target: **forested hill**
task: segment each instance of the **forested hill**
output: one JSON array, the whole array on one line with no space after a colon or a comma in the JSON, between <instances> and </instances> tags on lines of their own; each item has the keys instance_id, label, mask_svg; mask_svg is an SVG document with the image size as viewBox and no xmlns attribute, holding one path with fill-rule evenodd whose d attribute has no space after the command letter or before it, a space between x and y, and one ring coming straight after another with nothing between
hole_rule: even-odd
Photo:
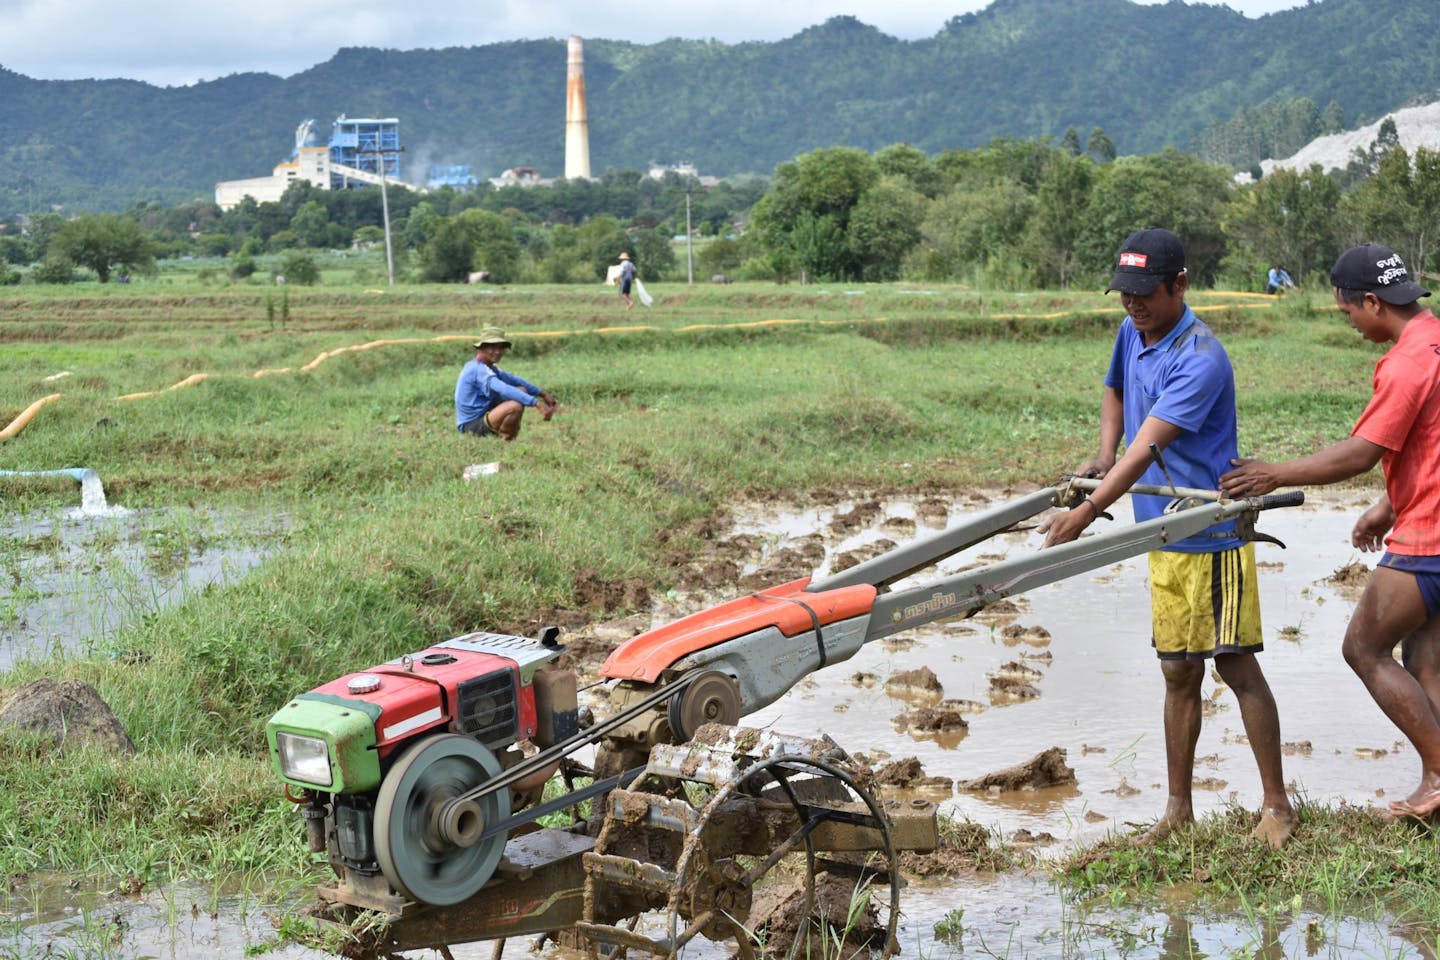
<instances>
[{"instance_id":1,"label":"forested hill","mask_svg":"<svg viewBox=\"0 0 1440 960\"><path fill-rule=\"evenodd\" d=\"M1178 2L1143 6L1125 0L997 0L983 11L952 18L934 38L903 42L844 16L771 44L673 40L651 45L585 38L592 165L596 171L690 160L707 174L769 173L777 164L820 146L849 145L871 150L903 140L930 152L974 146L995 137L1059 136L1071 126L1083 137L1100 125L1121 153L1148 152L1169 144L1193 149L1206 129L1266 101L1305 97L1322 107L1337 103L1347 123L1372 118L1440 88L1440 4L1432 0L1312 0L1307 6L1251 20L1223 6ZM161 88L124 80L37 81L0 68L0 215L59 204L88 209L120 208L145 198L169 202L207 196L217 180L263 175L290 153L295 126L313 116L324 134L336 115L400 117L407 175L417 180L428 163L471 163L482 178L521 164L554 176L563 171L565 42L549 39L437 50L341 49L331 60L288 78L244 73L187 87Z\"/></svg>"}]
</instances>

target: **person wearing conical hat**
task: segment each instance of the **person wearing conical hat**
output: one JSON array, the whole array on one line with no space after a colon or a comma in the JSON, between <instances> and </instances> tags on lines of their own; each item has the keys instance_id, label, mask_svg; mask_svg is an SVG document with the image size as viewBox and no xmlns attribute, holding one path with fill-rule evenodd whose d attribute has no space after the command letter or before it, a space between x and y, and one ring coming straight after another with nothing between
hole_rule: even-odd
<instances>
[{"instance_id":1,"label":"person wearing conical hat","mask_svg":"<svg viewBox=\"0 0 1440 960\"><path fill-rule=\"evenodd\" d=\"M637 271L627 252L620 252L619 257L619 289L620 295L626 306L626 310L633 308L634 302L630 295L635 281Z\"/></svg>"}]
</instances>

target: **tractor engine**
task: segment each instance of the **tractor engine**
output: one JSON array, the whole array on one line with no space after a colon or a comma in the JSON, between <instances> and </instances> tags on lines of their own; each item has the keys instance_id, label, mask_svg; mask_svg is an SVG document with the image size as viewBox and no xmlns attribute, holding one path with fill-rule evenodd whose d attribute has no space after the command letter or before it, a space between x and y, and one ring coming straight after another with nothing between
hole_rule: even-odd
<instances>
[{"instance_id":1,"label":"tractor engine","mask_svg":"<svg viewBox=\"0 0 1440 960\"><path fill-rule=\"evenodd\" d=\"M326 853L342 882L367 890L379 903L395 897L440 905L461 902L483 886L495 869L507 840L503 832L486 836L485 829L509 817L513 801L523 803L538 792L552 772L546 769L477 800L463 797L523 758L522 740L544 749L573 736L579 731L575 674L554 664L565 648L556 642L557 628L547 628L540 639L481 632L468 634L327 683L294 698L270 719L266 731L275 771L285 785L286 796L303 808L311 850Z\"/></svg>"}]
</instances>

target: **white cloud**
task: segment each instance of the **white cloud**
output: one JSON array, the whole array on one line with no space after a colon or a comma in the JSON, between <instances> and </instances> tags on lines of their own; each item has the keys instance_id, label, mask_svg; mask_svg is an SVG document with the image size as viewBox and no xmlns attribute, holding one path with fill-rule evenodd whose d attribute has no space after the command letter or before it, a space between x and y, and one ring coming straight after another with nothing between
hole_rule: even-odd
<instances>
[{"instance_id":1,"label":"white cloud","mask_svg":"<svg viewBox=\"0 0 1440 960\"><path fill-rule=\"evenodd\" d=\"M696 0L688 5L665 0L481 0L464 5L436 0L308 0L303 4L273 0L198 2L191 0L0 0L0 66L35 78L62 79L127 77L170 86L242 72L270 72L286 77L329 59L342 46L409 49L481 45L505 40L559 38L569 35L650 43L673 37L741 41L782 39L836 15L851 15L901 40L933 36L951 16L987 7L989 0L953 0L943 8L931 0L788 0ZM1302 0L1230 0L1230 6L1252 16L1298 5Z\"/></svg>"}]
</instances>

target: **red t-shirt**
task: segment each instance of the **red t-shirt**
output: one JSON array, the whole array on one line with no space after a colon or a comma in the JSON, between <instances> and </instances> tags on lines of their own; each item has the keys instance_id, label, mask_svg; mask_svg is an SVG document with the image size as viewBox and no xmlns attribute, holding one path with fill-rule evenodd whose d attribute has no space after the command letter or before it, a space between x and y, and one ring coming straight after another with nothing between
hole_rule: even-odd
<instances>
[{"instance_id":1,"label":"red t-shirt","mask_svg":"<svg viewBox=\"0 0 1440 960\"><path fill-rule=\"evenodd\" d=\"M1375 366L1374 395L1351 433L1385 448L1381 459L1388 496L1398 518L1386 539L1387 549L1394 554L1428 556L1440 555L1440 320L1428 309L1409 320L1397 341Z\"/></svg>"}]
</instances>

